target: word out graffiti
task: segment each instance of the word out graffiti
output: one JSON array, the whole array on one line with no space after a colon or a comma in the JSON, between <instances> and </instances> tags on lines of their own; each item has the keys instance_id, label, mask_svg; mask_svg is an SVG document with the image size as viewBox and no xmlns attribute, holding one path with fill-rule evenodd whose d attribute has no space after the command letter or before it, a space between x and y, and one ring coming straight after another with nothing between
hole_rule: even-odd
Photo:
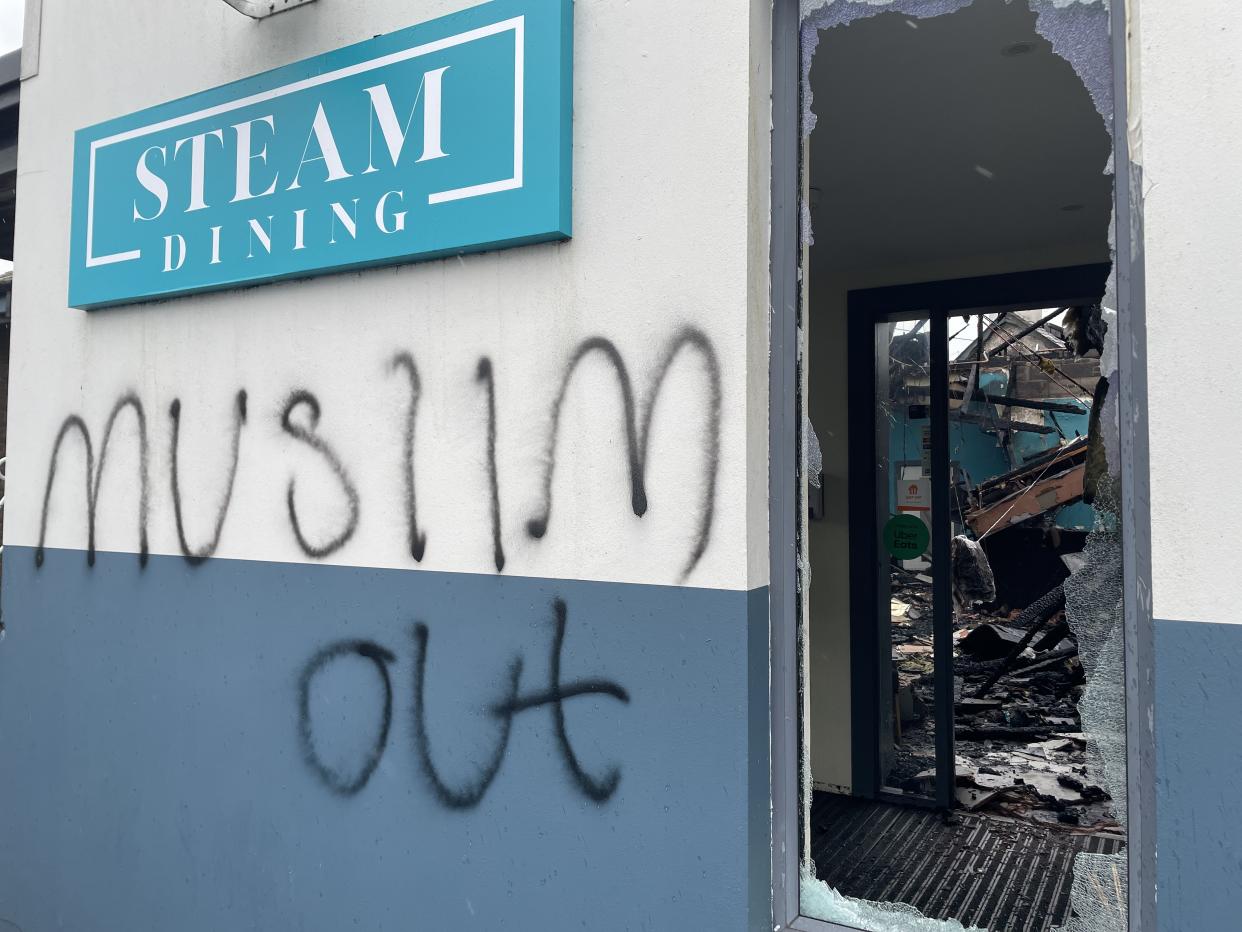
<instances>
[{"instance_id":1,"label":"word out graffiti","mask_svg":"<svg viewBox=\"0 0 1242 932\"><path fill-rule=\"evenodd\" d=\"M303 758L311 772L333 793L348 798L364 790L387 750L393 717L394 694L391 668L398 664L396 654L373 641L343 640L324 647L310 658L298 679L298 729ZM613 681L593 678L562 683L562 656L569 612L563 600L553 601L554 627L547 688L522 693L523 659L518 655L508 668L506 697L486 710L497 723L496 743L488 759L480 764L475 778L458 787L447 783L437 768L428 736L425 685L430 633L428 626L420 622L413 626L414 658L412 682L412 736L420 770L438 801L448 809L467 810L479 805L499 773L508 750L513 720L518 714L546 707L551 710L558 751L575 788L591 801L602 804L614 795L621 780L620 768L613 764L600 776L591 775L582 765L566 728L564 702L588 696L605 696L628 704L629 692ZM353 774L345 774L325 762L317 749L310 698L316 677L338 660L349 657L360 657L373 665L382 686L383 700L376 737Z\"/></svg>"},{"instance_id":2,"label":"word out graffiti","mask_svg":"<svg viewBox=\"0 0 1242 932\"><path fill-rule=\"evenodd\" d=\"M647 476L652 423L672 366L683 353L698 355L705 378L704 471L690 551L679 573L683 580L696 568L708 547L713 524L720 455L722 384L720 365L710 340L700 330L686 326L670 338L653 369L645 400L640 405L628 365L614 344L601 336L584 340L575 347L558 381L550 410L536 513L525 522L525 533L533 542L545 538L552 525L553 489L562 411L580 366L589 356L605 361L615 378L623 415L622 426L633 514L641 518L648 511ZM144 566L148 556L149 478L149 430L144 404L134 392L124 394L109 412L96 459L91 431L81 416L72 414L61 423L52 448L42 506L36 565L42 567L59 458L67 437L78 434L86 452L87 561L94 565L99 492L116 423L126 411L132 411L139 436L138 516L139 557ZM345 506L342 525L324 541L307 537L305 515L299 510L295 478L290 478L286 490L288 521L295 544L308 559L326 559L346 547L356 531L364 503L348 468L348 457L320 431L323 407L313 392L300 387L288 393L279 413L280 430L316 453L334 474ZM244 459L244 435L249 426L247 392L243 388L236 393L227 481L211 530L202 543L192 545L184 517L184 488L178 465L183 406L179 397L169 407L169 476L179 550L188 563L198 566L216 554L226 529L235 483ZM410 392L400 423L402 445L393 465L401 474L408 552L415 563L423 561L430 543L418 520L415 462L418 414L424 386L413 354L401 350L386 363L389 375L405 377ZM505 568L497 443L499 418L494 363L486 356L479 359L472 378L486 402L486 490L490 505L492 563L498 573Z\"/></svg>"}]
</instances>

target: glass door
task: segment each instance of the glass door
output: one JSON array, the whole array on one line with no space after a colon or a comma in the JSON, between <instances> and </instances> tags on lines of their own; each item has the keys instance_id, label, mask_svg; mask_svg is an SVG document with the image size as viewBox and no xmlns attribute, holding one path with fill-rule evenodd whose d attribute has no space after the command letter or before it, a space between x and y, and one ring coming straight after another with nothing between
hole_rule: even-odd
<instances>
[{"instance_id":1,"label":"glass door","mask_svg":"<svg viewBox=\"0 0 1242 932\"><path fill-rule=\"evenodd\" d=\"M873 325L876 353L874 406L876 523L875 583L877 595L874 645L876 664L877 783L880 795L948 808L954 799L953 675L950 530L948 507L949 473L947 431L948 413L946 320L942 312L882 318Z\"/></svg>"}]
</instances>

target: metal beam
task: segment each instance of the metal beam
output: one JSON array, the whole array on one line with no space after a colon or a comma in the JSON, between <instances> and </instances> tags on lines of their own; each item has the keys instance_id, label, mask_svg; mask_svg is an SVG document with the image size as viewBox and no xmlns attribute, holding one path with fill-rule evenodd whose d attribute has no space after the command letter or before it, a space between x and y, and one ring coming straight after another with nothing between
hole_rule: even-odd
<instances>
[{"instance_id":1,"label":"metal beam","mask_svg":"<svg viewBox=\"0 0 1242 932\"><path fill-rule=\"evenodd\" d=\"M996 395L983 392L974 394L974 400L1004 407L1017 407L1075 415L1084 415L1088 413L1087 408L1082 405L1020 398L1006 395ZM950 389L950 398L964 399L965 395L963 391Z\"/></svg>"},{"instance_id":2,"label":"metal beam","mask_svg":"<svg viewBox=\"0 0 1242 932\"><path fill-rule=\"evenodd\" d=\"M1058 308L1043 318L1030 325L1012 337L1015 341L1019 341L1048 323L1061 314L1065 313L1070 308Z\"/></svg>"},{"instance_id":3,"label":"metal beam","mask_svg":"<svg viewBox=\"0 0 1242 932\"><path fill-rule=\"evenodd\" d=\"M996 395L984 392L973 393L971 398L967 398L967 392L959 389L949 389L949 399L965 401L978 401L1003 407L1016 407L1075 415L1084 415L1090 412L1084 405L1021 398L1005 395ZM928 404L930 399L930 392L920 389L908 390L902 396L912 404Z\"/></svg>"},{"instance_id":4,"label":"metal beam","mask_svg":"<svg viewBox=\"0 0 1242 932\"><path fill-rule=\"evenodd\" d=\"M1007 430L1045 435L1057 433L1057 428L1045 425L1030 424L1010 419L980 415L957 410L949 412L947 416L950 420L979 425L986 429L993 430Z\"/></svg>"},{"instance_id":5,"label":"metal beam","mask_svg":"<svg viewBox=\"0 0 1242 932\"><path fill-rule=\"evenodd\" d=\"M304 5L314 0L224 0L232 7L245 15L255 19L260 19Z\"/></svg>"},{"instance_id":6,"label":"metal beam","mask_svg":"<svg viewBox=\"0 0 1242 932\"><path fill-rule=\"evenodd\" d=\"M931 372L932 512L933 644L936 773L935 798L939 807L947 811L953 807L956 793L953 622L951 559L949 406L948 387L948 316L939 312L931 317Z\"/></svg>"}]
</instances>

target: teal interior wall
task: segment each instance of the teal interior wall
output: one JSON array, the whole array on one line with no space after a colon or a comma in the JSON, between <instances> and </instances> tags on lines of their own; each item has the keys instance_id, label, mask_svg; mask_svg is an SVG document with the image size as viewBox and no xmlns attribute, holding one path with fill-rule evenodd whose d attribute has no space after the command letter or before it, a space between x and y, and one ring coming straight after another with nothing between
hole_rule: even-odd
<instances>
[{"instance_id":1,"label":"teal interior wall","mask_svg":"<svg viewBox=\"0 0 1242 932\"><path fill-rule=\"evenodd\" d=\"M950 453L953 461L965 471L973 486L1003 474L1014 468L1006 451L999 445L996 435L985 431L983 425L955 420L950 423ZM1022 462L1056 447L1063 440L1088 435L1089 412L1079 415L1056 414L1044 412L1045 426L1060 428L1061 433L1044 434L1016 431L1011 436L1012 449ZM919 463L921 456L922 430L930 425L930 418L909 418L909 408L902 407L894 429L890 432L889 451L890 463ZM1067 530L1089 531L1094 526L1095 512L1089 505L1079 502L1058 509L1056 516L1056 527ZM890 491L891 499L890 510L896 512L895 483ZM985 390L1001 392L1004 386L984 384ZM971 405L967 410L983 414L983 406ZM1052 399L1066 404L1077 399Z\"/></svg>"}]
</instances>

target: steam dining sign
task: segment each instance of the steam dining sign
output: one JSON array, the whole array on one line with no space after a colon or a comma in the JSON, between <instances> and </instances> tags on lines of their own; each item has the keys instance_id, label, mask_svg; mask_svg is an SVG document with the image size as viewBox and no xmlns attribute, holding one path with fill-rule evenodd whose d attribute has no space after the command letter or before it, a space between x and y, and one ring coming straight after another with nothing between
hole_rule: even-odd
<instances>
[{"instance_id":1,"label":"steam dining sign","mask_svg":"<svg viewBox=\"0 0 1242 932\"><path fill-rule=\"evenodd\" d=\"M571 234L572 0L498 0L82 130L76 133L69 305L93 308L322 273L568 238Z\"/></svg>"}]
</instances>

